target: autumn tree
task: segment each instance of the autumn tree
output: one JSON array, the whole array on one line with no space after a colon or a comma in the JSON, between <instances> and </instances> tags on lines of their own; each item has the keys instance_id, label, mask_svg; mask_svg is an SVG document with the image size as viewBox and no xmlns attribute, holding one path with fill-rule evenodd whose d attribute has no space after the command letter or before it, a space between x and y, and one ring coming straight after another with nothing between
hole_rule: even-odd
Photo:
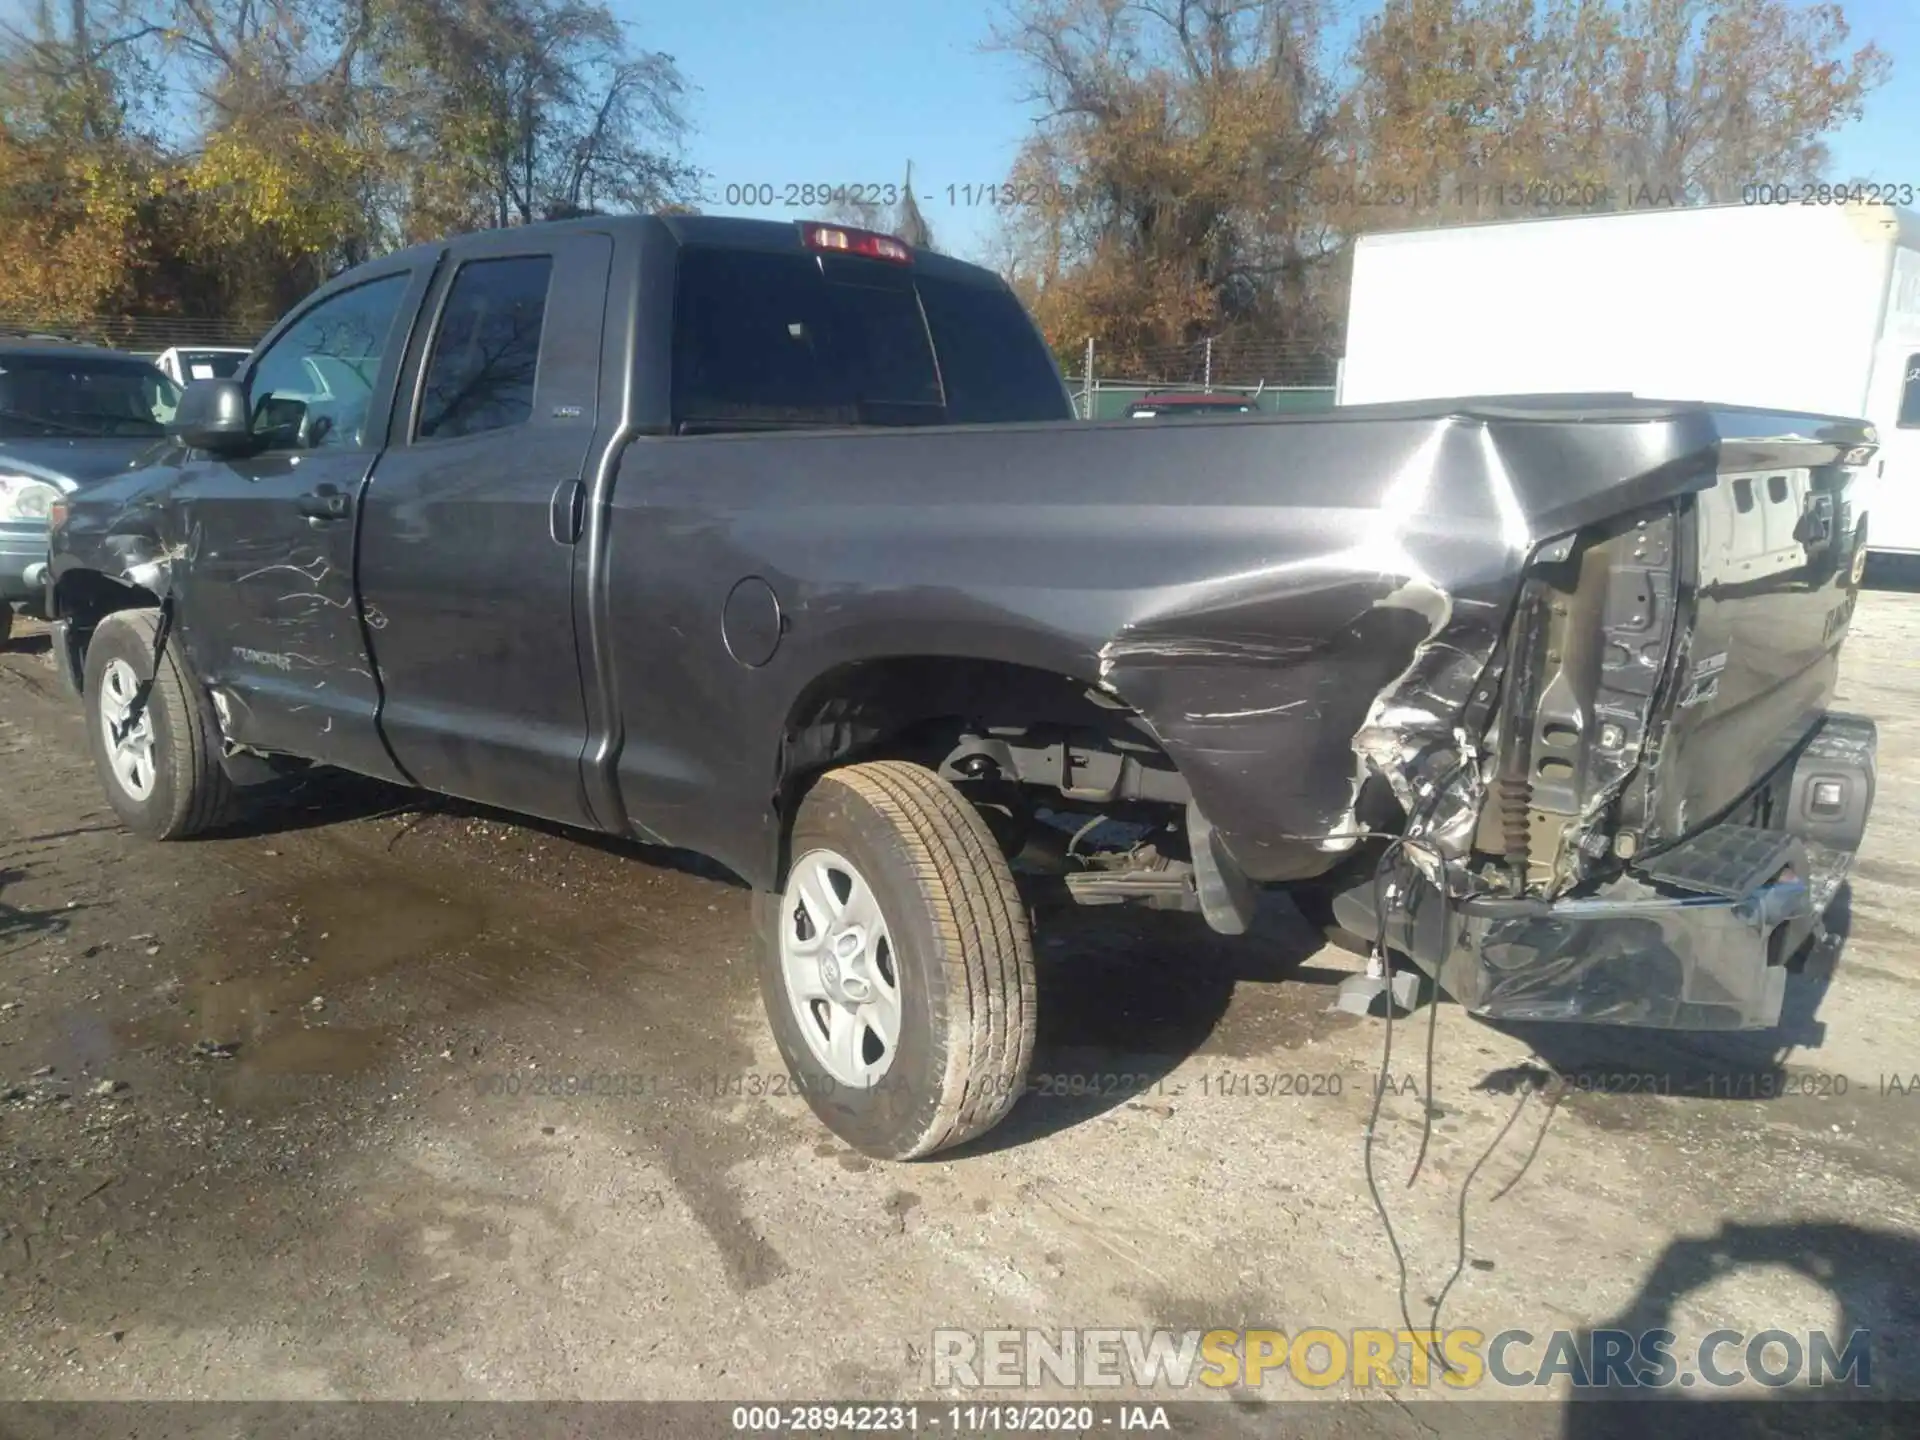
<instances>
[{"instance_id":1,"label":"autumn tree","mask_svg":"<svg viewBox=\"0 0 1920 1440\"><path fill-rule=\"evenodd\" d=\"M8 198L0 238L0 307L15 314L123 307L269 319L337 270L414 238L483 226L526 223L555 215L670 207L693 196L695 174L680 158L684 83L670 57L642 50L600 0L59 0L43 0L25 25L0 34L0 195Z\"/></svg>"},{"instance_id":2,"label":"autumn tree","mask_svg":"<svg viewBox=\"0 0 1920 1440\"><path fill-rule=\"evenodd\" d=\"M1015 213L1003 239L1005 267L1070 365L1090 336L1107 373L1155 374L1168 352L1197 356L1199 338L1282 359L1337 351L1346 248L1364 231L1529 213L1734 200L1747 182L1821 179L1828 165L1826 142L1887 76L1887 58L1872 44L1852 47L1841 5L1780 0L1381 0L1343 57L1332 54L1328 0L1020 0L997 40L1027 75L1041 119L1014 166L1015 190L1043 202Z\"/></svg>"},{"instance_id":3,"label":"autumn tree","mask_svg":"<svg viewBox=\"0 0 1920 1440\"><path fill-rule=\"evenodd\" d=\"M1376 212L1367 228L1549 208L1615 208L1636 203L1686 204L1736 201L1744 184L1818 180L1829 166L1826 138L1862 111L1864 99L1888 75L1887 57L1872 43L1849 49L1849 27L1839 4L1796 5L1780 0L1389 0L1362 29L1355 56L1354 129L1346 177Z\"/></svg>"},{"instance_id":4,"label":"autumn tree","mask_svg":"<svg viewBox=\"0 0 1920 1440\"><path fill-rule=\"evenodd\" d=\"M1015 162L1012 191L1037 203L1010 213L1017 275L1047 333L1067 352L1091 335L1110 364L1138 367L1150 351L1226 330L1306 340L1321 328L1332 247L1310 204L1307 183L1334 155L1344 121L1327 41L1328 5L1319 0L1031 0L997 35L996 44L1020 61L1044 119Z\"/></svg>"},{"instance_id":5,"label":"autumn tree","mask_svg":"<svg viewBox=\"0 0 1920 1440\"><path fill-rule=\"evenodd\" d=\"M156 156L128 126L123 97L138 79L137 46L151 31L125 5L73 0L57 9L42 0L21 25L0 32L0 227L0 312L58 326L85 317L128 298L137 281L145 245L141 222Z\"/></svg>"}]
</instances>

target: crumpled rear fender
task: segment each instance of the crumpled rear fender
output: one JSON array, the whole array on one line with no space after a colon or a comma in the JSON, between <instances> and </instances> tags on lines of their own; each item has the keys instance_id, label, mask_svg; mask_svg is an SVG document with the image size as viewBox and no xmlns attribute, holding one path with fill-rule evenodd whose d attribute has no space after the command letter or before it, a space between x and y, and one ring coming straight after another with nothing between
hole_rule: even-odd
<instances>
[{"instance_id":1,"label":"crumpled rear fender","mask_svg":"<svg viewBox=\"0 0 1920 1440\"><path fill-rule=\"evenodd\" d=\"M1438 818L1463 847L1483 791L1480 770L1468 760L1474 739L1458 725L1500 643L1535 538L1518 513L1497 448L1484 426L1439 422L1383 485L1376 504L1304 511L1289 555L1267 568L1188 587L1178 602L1126 626L1101 652L1102 682L1149 723L1233 859L1250 879L1267 883L1308 880L1331 869L1367 832L1357 809L1365 781L1379 775L1408 814L1446 777L1452 792Z\"/></svg>"},{"instance_id":2,"label":"crumpled rear fender","mask_svg":"<svg viewBox=\"0 0 1920 1440\"><path fill-rule=\"evenodd\" d=\"M1263 597L1199 615L1175 614L1129 630L1103 651L1104 681L1146 719L1240 869L1257 882L1311 879L1329 869L1363 837L1366 827L1355 811L1367 777L1380 774L1406 810L1413 810L1419 788L1458 755L1455 724L1497 645L1514 592L1509 583L1495 593L1456 597L1429 580L1329 575L1310 591ZM1288 636L1278 610L1318 617L1297 636Z\"/></svg>"}]
</instances>

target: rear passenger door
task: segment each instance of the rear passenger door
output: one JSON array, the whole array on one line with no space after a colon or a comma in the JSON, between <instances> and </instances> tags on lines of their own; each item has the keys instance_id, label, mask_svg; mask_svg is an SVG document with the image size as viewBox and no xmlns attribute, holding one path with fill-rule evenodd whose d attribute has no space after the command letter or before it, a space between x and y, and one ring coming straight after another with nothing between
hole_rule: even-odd
<instances>
[{"instance_id":1,"label":"rear passenger door","mask_svg":"<svg viewBox=\"0 0 1920 1440\"><path fill-rule=\"evenodd\" d=\"M580 763L586 728L573 599L583 477L595 431L610 237L587 233L531 239L508 234L459 250L439 278L409 359L388 442L365 501L360 535L360 580L372 653L382 690L381 728L401 768L426 788L574 824L592 824L581 790Z\"/></svg>"}]
</instances>

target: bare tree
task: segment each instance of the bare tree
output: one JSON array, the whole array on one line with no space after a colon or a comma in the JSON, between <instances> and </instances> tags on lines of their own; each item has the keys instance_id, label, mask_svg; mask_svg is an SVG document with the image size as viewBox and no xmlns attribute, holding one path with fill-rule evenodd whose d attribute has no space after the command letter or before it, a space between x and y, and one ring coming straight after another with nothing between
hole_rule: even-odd
<instances>
[{"instance_id":1,"label":"bare tree","mask_svg":"<svg viewBox=\"0 0 1920 1440\"><path fill-rule=\"evenodd\" d=\"M698 174L678 157L686 125L680 109L686 86L670 56L631 49L625 28L596 0L411 0L394 15L382 56L384 81L398 98L398 149L413 157L424 210L476 208L490 224L528 223L553 210L651 209L691 197Z\"/></svg>"}]
</instances>

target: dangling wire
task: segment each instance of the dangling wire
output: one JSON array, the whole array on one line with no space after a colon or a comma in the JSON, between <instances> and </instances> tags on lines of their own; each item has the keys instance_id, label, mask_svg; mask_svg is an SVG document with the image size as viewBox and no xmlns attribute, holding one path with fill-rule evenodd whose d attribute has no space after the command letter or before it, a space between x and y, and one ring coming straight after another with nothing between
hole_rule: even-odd
<instances>
[{"instance_id":1,"label":"dangling wire","mask_svg":"<svg viewBox=\"0 0 1920 1440\"><path fill-rule=\"evenodd\" d=\"M1420 1144L1406 1186L1411 1189L1421 1172L1428 1151L1436 1109L1433 1078L1438 1009L1438 986L1436 982L1428 998L1429 1021L1426 1044L1423 1088L1421 1092L1423 1120ZM1443 936L1446 932L1444 891L1442 902Z\"/></svg>"},{"instance_id":2,"label":"dangling wire","mask_svg":"<svg viewBox=\"0 0 1920 1440\"><path fill-rule=\"evenodd\" d=\"M1394 1010L1391 960L1386 947L1386 915L1380 881L1390 861L1405 844L1405 837L1393 837L1376 864L1372 882L1376 930L1373 955L1384 967L1387 999L1382 1054L1363 1142L1363 1169L1370 1196L1381 1221L1397 1267L1399 1310L1407 1331L1413 1332L1408 1296L1409 1268L1375 1175L1373 1160L1374 1143L1386 1090L1390 1082Z\"/></svg>"},{"instance_id":3,"label":"dangling wire","mask_svg":"<svg viewBox=\"0 0 1920 1440\"><path fill-rule=\"evenodd\" d=\"M1370 1195L1383 1226L1396 1265L1400 1314L1408 1332L1414 1333L1408 1298L1411 1272L1392 1222L1374 1171L1373 1150L1386 1089L1391 1082L1391 1063L1395 1002L1391 957L1387 945L1387 914L1380 882L1388 867L1411 842L1404 834L1389 837L1372 877L1375 926L1373 957L1383 966L1387 998L1380 1069L1363 1142L1363 1168ZM1474 1179L1509 1133L1527 1099L1525 1095L1466 1177L1459 1199L1456 1266L1434 1302L1429 1329L1437 1334L1441 1306L1466 1266L1466 1209ZM1435 1105L1433 1080L1438 1007L1438 976L1428 997L1429 1017L1426 1048L1421 1143L1406 1185L1411 1188L1421 1172L1430 1145ZM1443 952L1450 946L1450 901L1442 856L1435 852L1441 872L1437 885ZM1409 817L1409 830L1427 820L1448 786L1468 764L1464 759L1434 789L1424 814ZM1434 1356L1445 1374L1455 1369L1441 1353Z\"/></svg>"}]
</instances>

